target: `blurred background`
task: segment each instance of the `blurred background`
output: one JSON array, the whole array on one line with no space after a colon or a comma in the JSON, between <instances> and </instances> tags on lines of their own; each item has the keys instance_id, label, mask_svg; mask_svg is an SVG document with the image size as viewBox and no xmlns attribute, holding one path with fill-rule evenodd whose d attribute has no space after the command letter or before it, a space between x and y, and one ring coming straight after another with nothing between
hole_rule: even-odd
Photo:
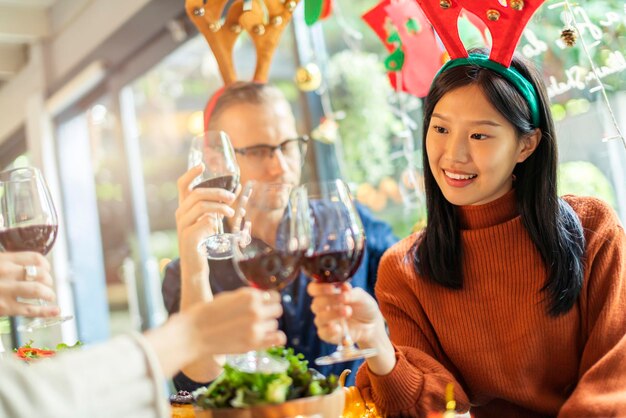
<instances>
[{"instance_id":1,"label":"blurred background","mask_svg":"<svg viewBox=\"0 0 626 418\"><path fill-rule=\"evenodd\" d=\"M176 179L185 171L190 138L203 130L203 108L214 91L223 85L209 46L184 14L184 0L0 0L0 169L29 165L42 167L61 215L60 235L51 254L61 308L77 320L22 337L42 345L76 341L97 342L123 332L148 329L166 320L160 293L163 266L178 255L174 215L177 205ZM303 6L299 5L274 57L270 80L284 91L295 111L300 132L315 137L304 172L308 177L331 178L340 176L348 181L356 198L389 223L401 238L425 225L425 214L421 175L421 98L395 91L389 82L385 62L391 53L360 16L378 4L379 0L336 0L332 16L309 27L304 23ZM579 40L572 48L564 47L561 32L571 24L561 2L549 1L534 16L517 49L539 64L549 88L560 141L559 192L602 197L626 220L626 149L620 139L602 141L616 134L609 108L598 90L590 62ZM623 0L580 0L572 12L582 27L582 36L599 71L618 126L626 133L626 7ZM251 79L256 55L248 37L242 34L236 46L236 65L241 79ZM464 31L464 41L481 43L481 36L471 28ZM310 76L312 85L294 82L298 68ZM0 332L7 333L7 323L0 318Z\"/></svg>"}]
</instances>

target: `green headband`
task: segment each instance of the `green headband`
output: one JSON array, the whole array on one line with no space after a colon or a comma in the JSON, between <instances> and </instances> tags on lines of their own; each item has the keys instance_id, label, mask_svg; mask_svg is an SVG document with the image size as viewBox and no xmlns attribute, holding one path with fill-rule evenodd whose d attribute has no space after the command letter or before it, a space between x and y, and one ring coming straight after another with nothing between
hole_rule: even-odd
<instances>
[{"instance_id":1,"label":"green headband","mask_svg":"<svg viewBox=\"0 0 626 418\"><path fill-rule=\"evenodd\" d=\"M481 54L472 54L465 58L458 58L450 60L443 65L436 75L435 79L444 72L452 68L465 65L474 65L494 71L510 82L518 91L523 97L529 106L534 127L539 127L541 118L539 111L539 101L534 87L526 78L515 69L511 67L506 67L496 62L489 59L488 56Z\"/></svg>"}]
</instances>

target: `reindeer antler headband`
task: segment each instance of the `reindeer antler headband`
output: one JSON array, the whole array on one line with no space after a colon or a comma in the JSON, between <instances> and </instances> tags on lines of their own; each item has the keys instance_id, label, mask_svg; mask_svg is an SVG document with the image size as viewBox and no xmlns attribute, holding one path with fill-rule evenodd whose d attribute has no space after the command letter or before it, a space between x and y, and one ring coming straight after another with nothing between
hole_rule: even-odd
<instances>
[{"instance_id":1,"label":"reindeer antler headband","mask_svg":"<svg viewBox=\"0 0 626 418\"><path fill-rule=\"evenodd\" d=\"M517 89L527 102L530 109L534 126L538 127L541 120L539 112L539 99L533 84L514 68L510 67L513 54L516 46L527 23L536 10L545 0L505 0L504 4L497 0L416 0L437 32L451 58L438 72L435 79L442 73L452 68L464 65L474 65L494 71L506 79ZM463 45L458 32L457 23L460 14L463 9L473 14L483 21L491 33L492 41L492 47L489 57L481 54L469 54Z\"/></svg>"},{"instance_id":2,"label":"reindeer antler headband","mask_svg":"<svg viewBox=\"0 0 626 418\"><path fill-rule=\"evenodd\" d=\"M256 49L257 59L253 81L266 82L268 77L271 61L281 35L286 27L299 0L234 0L225 11L230 0L186 0L185 8L188 16L206 39L215 57L225 85L227 86L238 80L233 59L233 49L238 36L244 31L248 32Z\"/></svg>"},{"instance_id":3,"label":"reindeer antler headband","mask_svg":"<svg viewBox=\"0 0 626 418\"><path fill-rule=\"evenodd\" d=\"M300 0L233 0L227 10L225 9L231 0L186 0L185 6L187 15L206 39L216 59L224 84L208 101L204 114L204 125L208 128L211 115L219 98L227 87L238 80L233 59L233 50L238 36L244 31L249 33L256 51L256 65L253 81L263 83L267 81L273 55L278 44L282 33L288 24L297 5Z\"/></svg>"}]
</instances>

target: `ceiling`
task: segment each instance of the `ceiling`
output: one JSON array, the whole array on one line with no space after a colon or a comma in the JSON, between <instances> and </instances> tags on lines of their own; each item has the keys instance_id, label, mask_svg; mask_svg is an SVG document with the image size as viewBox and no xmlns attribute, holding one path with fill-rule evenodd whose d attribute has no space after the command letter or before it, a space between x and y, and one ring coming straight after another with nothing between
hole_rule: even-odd
<instances>
[{"instance_id":1,"label":"ceiling","mask_svg":"<svg viewBox=\"0 0 626 418\"><path fill-rule=\"evenodd\" d=\"M50 11L52 7L59 0L0 0L0 87L18 73L27 62L29 45L50 35L50 28L52 23L50 17Z\"/></svg>"}]
</instances>

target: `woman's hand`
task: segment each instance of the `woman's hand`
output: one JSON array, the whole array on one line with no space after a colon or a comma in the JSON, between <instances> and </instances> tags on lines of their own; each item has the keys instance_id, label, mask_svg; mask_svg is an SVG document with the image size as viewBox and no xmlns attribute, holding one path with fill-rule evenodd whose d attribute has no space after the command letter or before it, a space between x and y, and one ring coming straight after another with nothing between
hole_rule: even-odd
<instances>
[{"instance_id":1,"label":"woman's hand","mask_svg":"<svg viewBox=\"0 0 626 418\"><path fill-rule=\"evenodd\" d=\"M237 354L252 350L263 349L275 345L283 345L287 342L284 333L278 329L278 318L283 314L278 292L265 292L249 287L245 287L234 291L220 293L210 302L196 304L188 310L173 316L163 327L148 332L146 338L155 351L165 374L171 376L181 369L192 380L203 382L215 379L221 371L221 364L217 359L223 354ZM207 359L214 359L214 363L207 365ZM189 369L194 364L201 366Z\"/></svg>"},{"instance_id":2,"label":"woman's hand","mask_svg":"<svg viewBox=\"0 0 626 418\"><path fill-rule=\"evenodd\" d=\"M198 352L210 354L236 354L254 350L264 349L276 345L284 345L286 341L285 334L279 330L278 320L283 312L279 293L274 291L262 291L249 287L244 287L237 290L218 294L211 303L201 305L196 314L196 321Z\"/></svg>"},{"instance_id":3,"label":"woman's hand","mask_svg":"<svg viewBox=\"0 0 626 418\"><path fill-rule=\"evenodd\" d=\"M53 282L50 272L50 264L41 254L30 252L6 252L0 254L0 316L51 317L59 314L59 308L55 306L42 306L18 301L18 298L29 299L39 299L52 302L56 299L53 289ZM27 265L29 270L35 274L27 274Z\"/></svg>"},{"instance_id":4,"label":"woman's hand","mask_svg":"<svg viewBox=\"0 0 626 418\"><path fill-rule=\"evenodd\" d=\"M315 316L315 324L318 330L318 334L322 340L334 344L342 344L342 328L340 324L340 319L346 319L351 337L359 346L369 346L375 337L377 327L382 323L382 315L374 298L361 288L354 288L346 282L340 286L312 282L308 286L307 291L313 298L311 309Z\"/></svg>"},{"instance_id":5,"label":"woman's hand","mask_svg":"<svg viewBox=\"0 0 626 418\"><path fill-rule=\"evenodd\" d=\"M315 321L319 337L324 341L335 344L345 343L342 339L342 329L339 320L346 319L350 335L355 343L361 348L374 348L378 353L374 356L366 359L369 370L378 375L385 375L391 372L395 366L396 360L395 350L386 332L384 319L374 298L361 288L352 288L349 284L345 283L338 287L332 284L326 284L311 282L308 287L308 292L313 298L311 308L315 316Z\"/></svg>"}]
</instances>

